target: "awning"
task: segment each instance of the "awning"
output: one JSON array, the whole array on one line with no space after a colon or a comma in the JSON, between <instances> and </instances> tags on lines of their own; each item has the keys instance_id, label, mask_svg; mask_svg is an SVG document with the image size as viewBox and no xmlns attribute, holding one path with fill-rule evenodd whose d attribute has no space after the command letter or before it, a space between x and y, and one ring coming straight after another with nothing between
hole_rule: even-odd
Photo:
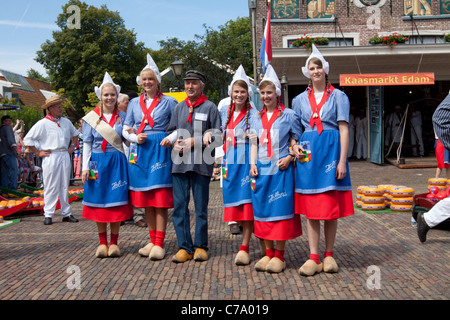
<instances>
[{"instance_id":1,"label":"awning","mask_svg":"<svg viewBox=\"0 0 450 320\"><path fill-rule=\"evenodd\" d=\"M363 46L333 47L319 46L318 48L324 57L330 64L330 73L329 78L331 83L339 83L339 78L341 74L361 74L384 73L404 73L433 72L437 81L450 80L450 44L417 45L399 44L393 48L386 46L379 45ZM274 48L272 64L280 78L285 74L288 79L288 85L305 85L310 80L303 76L301 70L310 54L310 51L304 48Z\"/></svg>"},{"instance_id":2,"label":"awning","mask_svg":"<svg viewBox=\"0 0 450 320\"><path fill-rule=\"evenodd\" d=\"M22 107L18 105L12 105L0 104L0 110L3 111L17 110L21 110Z\"/></svg>"}]
</instances>

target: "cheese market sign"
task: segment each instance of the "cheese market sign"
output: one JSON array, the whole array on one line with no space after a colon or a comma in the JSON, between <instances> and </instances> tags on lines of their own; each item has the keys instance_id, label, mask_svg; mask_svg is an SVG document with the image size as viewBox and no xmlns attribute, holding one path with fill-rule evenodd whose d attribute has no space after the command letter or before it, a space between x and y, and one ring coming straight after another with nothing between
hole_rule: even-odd
<instances>
[{"instance_id":1,"label":"cheese market sign","mask_svg":"<svg viewBox=\"0 0 450 320\"><path fill-rule=\"evenodd\" d=\"M391 73L387 74L340 74L340 86L384 86L407 85L433 85L435 80L434 73Z\"/></svg>"}]
</instances>

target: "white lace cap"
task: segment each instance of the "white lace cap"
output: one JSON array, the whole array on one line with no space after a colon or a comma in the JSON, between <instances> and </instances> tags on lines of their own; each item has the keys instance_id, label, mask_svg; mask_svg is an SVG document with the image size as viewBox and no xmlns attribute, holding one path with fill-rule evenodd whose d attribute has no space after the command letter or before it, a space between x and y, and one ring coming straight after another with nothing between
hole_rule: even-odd
<instances>
[{"instance_id":1,"label":"white lace cap","mask_svg":"<svg viewBox=\"0 0 450 320\"><path fill-rule=\"evenodd\" d=\"M251 96L253 95L253 91L251 87L250 81L247 75L246 74L244 69L242 65L240 65L236 71L232 81L228 88L228 93L230 97L232 93L232 88L235 82L239 80L242 80L246 82L248 87L248 95Z\"/></svg>"},{"instance_id":2,"label":"white lace cap","mask_svg":"<svg viewBox=\"0 0 450 320\"><path fill-rule=\"evenodd\" d=\"M149 69L153 71L159 83L161 83L161 75L158 68L156 64L148 52L147 54L147 65L143 68L141 72L147 69ZM142 82L140 78L140 74L136 77L136 81L138 85L142 85Z\"/></svg>"},{"instance_id":3,"label":"white lace cap","mask_svg":"<svg viewBox=\"0 0 450 320\"><path fill-rule=\"evenodd\" d=\"M116 89L117 93L117 97L119 96L121 88L120 86L115 84L112 79L108 72L106 72L104 76L103 82L101 86L99 87L95 86L95 92L99 100L101 100L101 90L104 85L108 83L109 83L113 84Z\"/></svg>"},{"instance_id":4,"label":"white lace cap","mask_svg":"<svg viewBox=\"0 0 450 320\"><path fill-rule=\"evenodd\" d=\"M261 82L264 81L269 81L273 83L276 89L276 92L277 96L281 96L281 84L275 71L271 65L269 64L266 69L266 72Z\"/></svg>"},{"instance_id":5,"label":"white lace cap","mask_svg":"<svg viewBox=\"0 0 450 320\"><path fill-rule=\"evenodd\" d=\"M310 61L313 57L319 58L322 62L323 68L326 74L330 73L329 72L329 64L324 58L320 52L314 44L312 44L312 50L313 50L311 54L307 60L305 65L306 66L302 67L302 71L305 77L310 78L308 71L308 65Z\"/></svg>"}]
</instances>

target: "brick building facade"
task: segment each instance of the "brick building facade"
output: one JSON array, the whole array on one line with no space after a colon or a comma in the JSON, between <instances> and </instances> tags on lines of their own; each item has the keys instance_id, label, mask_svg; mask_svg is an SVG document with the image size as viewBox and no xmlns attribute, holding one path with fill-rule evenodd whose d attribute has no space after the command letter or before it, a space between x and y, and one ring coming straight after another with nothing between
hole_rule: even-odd
<instances>
[{"instance_id":1,"label":"brick building facade","mask_svg":"<svg viewBox=\"0 0 450 320\"><path fill-rule=\"evenodd\" d=\"M317 46L330 65L329 81L335 86L346 92L356 109L364 108L370 122L372 106L370 100L371 90L380 89L382 93L379 112L382 126L384 117L391 112L396 105L400 105L404 110L412 101L425 101L418 106L424 117L424 131L428 132L424 138L429 145L426 150L432 153L434 139L431 122L431 118L438 101L443 99L450 91L450 42L446 42L445 35L450 34L450 0L270 0L248 0L255 52L254 58L256 79L261 79L261 64L259 58L259 50L267 18L269 2L271 10L271 32L273 52L273 59L271 63L280 78L285 80L283 101L288 107L294 97L305 90L308 80L302 75L301 70L310 54L310 50L302 46L294 47L295 40L305 38L326 38L329 44ZM339 76L349 74L365 75L370 74L391 74L404 73L413 74L430 73L434 75L434 83L426 85L393 85L376 87L370 86L342 86ZM382 39L390 35L403 35L407 41L393 45L373 44L369 41L376 36ZM384 132L376 139L383 141Z\"/></svg>"}]
</instances>

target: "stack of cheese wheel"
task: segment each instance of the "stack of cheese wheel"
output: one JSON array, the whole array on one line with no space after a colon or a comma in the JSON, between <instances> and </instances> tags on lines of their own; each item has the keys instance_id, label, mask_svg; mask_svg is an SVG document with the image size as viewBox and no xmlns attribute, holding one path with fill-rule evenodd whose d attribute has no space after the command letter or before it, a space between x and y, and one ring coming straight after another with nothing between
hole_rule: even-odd
<instances>
[{"instance_id":1,"label":"stack of cheese wheel","mask_svg":"<svg viewBox=\"0 0 450 320\"><path fill-rule=\"evenodd\" d=\"M431 191L434 187L438 187L440 191L445 191L447 188L448 180L444 178L432 178L428 179L428 189L431 193Z\"/></svg>"},{"instance_id":2,"label":"stack of cheese wheel","mask_svg":"<svg viewBox=\"0 0 450 320\"><path fill-rule=\"evenodd\" d=\"M367 186L363 186L361 189L362 196L361 199L362 202L361 207L364 210L381 210L385 209L385 199L384 195L385 189L378 186L369 185Z\"/></svg>"},{"instance_id":3,"label":"stack of cheese wheel","mask_svg":"<svg viewBox=\"0 0 450 320\"><path fill-rule=\"evenodd\" d=\"M391 202L390 209L394 211L412 211L412 207L414 202L414 190L413 188L405 187L401 186L401 187L392 188L390 191L392 198L391 197Z\"/></svg>"},{"instance_id":4,"label":"stack of cheese wheel","mask_svg":"<svg viewBox=\"0 0 450 320\"><path fill-rule=\"evenodd\" d=\"M355 205L360 208L361 208L362 202L361 200L363 195L362 190L362 188L365 186L359 186L357 187L356 200Z\"/></svg>"},{"instance_id":5,"label":"stack of cheese wheel","mask_svg":"<svg viewBox=\"0 0 450 320\"><path fill-rule=\"evenodd\" d=\"M385 207L390 207L392 197L390 193L390 189L391 189L398 186L395 185L389 184L385 184L377 186L385 190L383 195L385 199Z\"/></svg>"}]
</instances>

